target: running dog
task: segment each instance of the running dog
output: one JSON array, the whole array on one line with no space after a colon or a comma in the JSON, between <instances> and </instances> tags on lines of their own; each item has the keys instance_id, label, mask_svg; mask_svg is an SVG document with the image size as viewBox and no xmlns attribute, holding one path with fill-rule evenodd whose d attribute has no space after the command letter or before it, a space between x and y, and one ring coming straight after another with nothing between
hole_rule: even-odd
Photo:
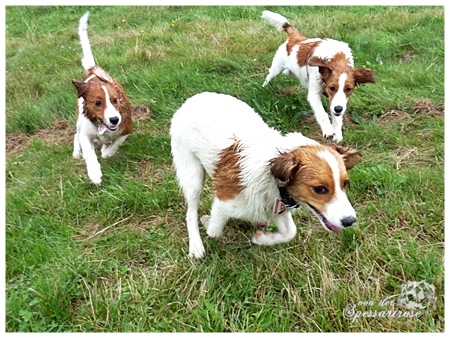
<instances>
[{"instance_id":1,"label":"running dog","mask_svg":"<svg viewBox=\"0 0 450 338\"><path fill-rule=\"evenodd\" d=\"M79 20L79 34L83 55L81 62L86 76L84 81L71 80L77 90L77 111L78 115L74 140L73 157L78 158L83 157L86 163L88 175L91 181L98 186L101 182L102 176L101 168L96 155L95 147L97 143L102 145L101 152L103 159L113 156L118 148L132 131L132 120L130 103L121 85L102 68L95 63L88 38L87 30L88 12Z\"/></svg>"},{"instance_id":2,"label":"running dog","mask_svg":"<svg viewBox=\"0 0 450 338\"><path fill-rule=\"evenodd\" d=\"M278 48L263 86L267 85L272 79L281 73L298 79L303 87L308 89L307 99L315 115L316 120L321 128L324 138L333 138L333 141L341 142L343 138L342 131L343 116L346 110L349 98L357 85L365 83L376 83L374 74L371 69L355 68L352 52L347 43L331 39L322 39L318 38L308 39L289 23L287 19L279 14L268 11L263 11L262 18L279 30L287 33L288 39ZM332 125L321 101L321 93L329 99Z\"/></svg>"},{"instance_id":3,"label":"running dog","mask_svg":"<svg viewBox=\"0 0 450 338\"><path fill-rule=\"evenodd\" d=\"M259 224L275 223L278 232L256 231L252 238L253 244L272 245L293 240L297 230L291 214L292 208L296 208L301 204L306 205L317 217L326 230L336 233L356 222L356 214L346 195L349 179L347 171L359 161L362 155L352 148L335 145L324 146L298 132L285 135L267 125L257 113L245 103L230 95L206 92L190 97L172 117L170 130L172 156L177 178L187 203L186 223L189 235L189 257L204 258L205 252L198 226L198 208L206 172L213 180L214 199L210 215L201 216L201 221L210 237L221 237L224 226L231 217Z\"/></svg>"}]
</instances>

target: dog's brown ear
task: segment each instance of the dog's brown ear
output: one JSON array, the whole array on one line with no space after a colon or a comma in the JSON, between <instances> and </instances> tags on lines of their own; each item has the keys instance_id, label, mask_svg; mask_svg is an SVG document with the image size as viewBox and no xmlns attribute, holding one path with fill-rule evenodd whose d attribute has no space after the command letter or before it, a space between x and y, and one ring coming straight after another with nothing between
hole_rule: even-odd
<instances>
[{"instance_id":1,"label":"dog's brown ear","mask_svg":"<svg viewBox=\"0 0 450 338\"><path fill-rule=\"evenodd\" d=\"M362 154L357 150L354 149L350 147L345 147L335 144L330 144L329 146L340 154L343 159L346 169L349 170L354 167L355 164L362 158Z\"/></svg>"},{"instance_id":2,"label":"dog's brown ear","mask_svg":"<svg viewBox=\"0 0 450 338\"><path fill-rule=\"evenodd\" d=\"M77 94L78 98L83 97L85 94L87 90L88 86L88 84L84 82L80 82L75 80L72 80L72 82L76 88L77 90Z\"/></svg>"},{"instance_id":3,"label":"dog's brown ear","mask_svg":"<svg viewBox=\"0 0 450 338\"><path fill-rule=\"evenodd\" d=\"M324 67L328 67L328 66L324 59L316 56L314 56L310 58L308 64L310 66Z\"/></svg>"},{"instance_id":4,"label":"dog's brown ear","mask_svg":"<svg viewBox=\"0 0 450 338\"><path fill-rule=\"evenodd\" d=\"M375 83L375 76L372 70L363 68L357 68L359 69L354 69L353 76L356 84L371 83Z\"/></svg>"},{"instance_id":5,"label":"dog's brown ear","mask_svg":"<svg viewBox=\"0 0 450 338\"><path fill-rule=\"evenodd\" d=\"M297 160L295 156L290 152L286 153L282 153L277 157L271 160L271 172L275 179L278 187L286 187L293 178L300 168L300 164Z\"/></svg>"},{"instance_id":6,"label":"dog's brown ear","mask_svg":"<svg viewBox=\"0 0 450 338\"><path fill-rule=\"evenodd\" d=\"M331 74L331 70L329 66L326 61L322 58L315 56L313 57L311 57L308 63L309 66L315 66L319 68L319 72L321 75L323 79L325 79Z\"/></svg>"}]
</instances>

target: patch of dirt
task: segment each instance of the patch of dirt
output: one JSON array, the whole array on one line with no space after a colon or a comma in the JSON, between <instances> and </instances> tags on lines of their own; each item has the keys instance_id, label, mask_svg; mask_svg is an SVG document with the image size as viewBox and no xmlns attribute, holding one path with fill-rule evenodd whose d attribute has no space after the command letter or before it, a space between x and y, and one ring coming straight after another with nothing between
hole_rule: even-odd
<instances>
[{"instance_id":1,"label":"patch of dirt","mask_svg":"<svg viewBox=\"0 0 450 338\"><path fill-rule=\"evenodd\" d=\"M76 129L74 125L70 122L66 120L62 120L64 121L59 121L54 124L51 128L47 129L41 129L36 132L33 136L42 140L48 143L72 143L75 133Z\"/></svg>"},{"instance_id":2,"label":"patch of dirt","mask_svg":"<svg viewBox=\"0 0 450 338\"><path fill-rule=\"evenodd\" d=\"M412 114L407 112L396 109L394 109L378 117L377 123L378 121L382 126L394 121L398 122L410 120L411 118L415 117L415 118L423 116L440 117L444 117L444 106L442 105L436 104L429 100L424 98L425 99L420 99L415 102L414 109Z\"/></svg>"},{"instance_id":3,"label":"patch of dirt","mask_svg":"<svg viewBox=\"0 0 450 338\"><path fill-rule=\"evenodd\" d=\"M5 145L6 157L10 156L21 151L25 148L27 147L28 143L29 137L22 133L18 132L13 132L15 133L10 133L5 135Z\"/></svg>"},{"instance_id":4,"label":"patch of dirt","mask_svg":"<svg viewBox=\"0 0 450 338\"><path fill-rule=\"evenodd\" d=\"M151 111L150 110L147 106L141 105L131 106L132 113L132 117L133 121L140 122L144 122L150 119L151 115Z\"/></svg>"},{"instance_id":5,"label":"patch of dirt","mask_svg":"<svg viewBox=\"0 0 450 338\"><path fill-rule=\"evenodd\" d=\"M403 163L407 163L413 161L418 155L418 151L416 147L412 148L406 147L399 147L396 151L397 158L396 165L396 169L398 170Z\"/></svg>"},{"instance_id":6,"label":"patch of dirt","mask_svg":"<svg viewBox=\"0 0 450 338\"><path fill-rule=\"evenodd\" d=\"M6 159L12 155L23 151L28 145L33 138L38 138L47 143L57 144L56 143L72 144L76 129L74 124L67 120L57 121L51 128L39 129L35 134L29 135L19 132L9 133L5 135L6 155ZM144 122L150 119L151 115L150 109L146 106L142 105L131 106L133 121L139 123Z\"/></svg>"},{"instance_id":7,"label":"patch of dirt","mask_svg":"<svg viewBox=\"0 0 450 338\"><path fill-rule=\"evenodd\" d=\"M414 108L414 112L416 115L420 115L437 116L444 116L444 105L439 105L434 103L427 99L421 99L417 101Z\"/></svg>"},{"instance_id":8,"label":"patch of dirt","mask_svg":"<svg viewBox=\"0 0 450 338\"><path fill-rule=\"evenodd\" d=\"M133 178L139 181L144 185L151 186L163 183L165 179L164 175L168 173L174 173L174 170L171 164L155 164L150 160L144 160L137 164L137 167L139 167L138 173L134 174Z\"/></svg>"},{"instance_id":9,"label":"patch of dirt","mask_svg":"<svg viewBox=\"0 0 450 338\"><path fill-rule=\"evenodd\" d=\"M289 87L291 88L287 88L277 89L276 92L281 94L287 97L289 97L293 96L293 95L298 93L298 87Z\"/></svg>"},{"instance_id":10,"label":"patch of dirt","mask_svg":"<svg viewBox=\"0 0 450 338\"><path fill-rule=\"evenodd\" d=\"M401 57L401 61L405 63L408 63L412 61L416 56L416 55L410 52L409 52L405 54Z\"/></svg>"},{"instance_id":11,"label":"patch of dirt","mask_svg":"<svg viewBox=\"0 0 450 338\"><path fill-rule=\"evenodd\" d=\"M27 135L19 132L9 133L5 135L6 153L6 158L12 155L22 151L27 147L30 141L34 138L38 138L48 143L71 143L73 139L75 132L75 127L68 121L63 120L55 123L51 128L47 128L38 130L35 134L31 135Z\"/></svg>"},{"instance_id":12,"label":"patch of dirt","mask_svg":"<svg viewBox=\"0 0 450 338\"><path fill-rule=\"evenodd\" d=\"M407 119L411 117L409 113L400 110L394 109L378 117L377 122L382 125L385 125L390 123L393 121L399 121Z\"/></svg>"},{"instance_id":13,"label":"patch of dirt","mask_svg":"<svg viewBox=\"0 0 450 338\"><path fill-rule=\"evenodd\" d=\"M178 220L171 216L167 215L161 216L156 214L154 215L148 215L144 218L136 215L131 215L112 224L108 225L102 225L98 223L84 224L79 226L79 232L72 237L75 241L86 242L99 239L115 228L127 229L131 229L142 234L151 233L158 233L158 227L163 226L178 227L184 231L184 223L177 224Z\"/></svg>"}]
</instances>

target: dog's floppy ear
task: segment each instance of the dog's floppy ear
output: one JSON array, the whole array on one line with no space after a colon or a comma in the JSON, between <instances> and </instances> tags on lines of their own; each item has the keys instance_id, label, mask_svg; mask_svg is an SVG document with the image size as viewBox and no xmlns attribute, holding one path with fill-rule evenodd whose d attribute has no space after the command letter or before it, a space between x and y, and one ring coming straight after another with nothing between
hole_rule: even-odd
<instances>
[{"instance_id":1,"label":"dog's floppy ear","mask_svg":"<svg viewBox=\"0 0 450 338\"><path fill-rule=\"evenodd\" d=\"M277 157L271 160L270 165L271 163L271 172L275 179L278 187L286 187L293 178L300 168L300 164L297 160L295 156L290 152L285 152L287 153L282 153Z\"/></svg>"},{"instance_id":2,"label":"dog's floppy ear","mask_svg":"<svg viewBox=\"0 0 450 338\"><path fill-rule=\"evenodd\" d=\"M375 76L372 70L368 69L360 68L356 69L354 69L353 76L354 79L356 84L371 83L375 83Z\"/></svg>"},{"instance_id":3,"label":"dog's floppy ear","mask_svg":"<svg viewBox=\"0 0 450 338\"><path fill-rule=\"evenodd\" d=\"M108 82L113 83L113 81L110 75L101 67L97 65L90 69L90 71L102 80Z\"/></svg>"},{"instance_id":4,"label":"dog's floppy ear","mask_svg":"<svg viewBox=\"0 0 450 338\"><path fill-rule=\"evenodd\" d=\"M344 162L346 169L349 170L362 158L362 155L359 151L354 149L350 147L345 147L335 144L330 144L329 146L340 154Z\"/></svg>"},{"instance_id":5,"label":"dog's floppy ear","mask_svg":"<svg viewBox=\"0 0 450 338\"><path fill-rule=\"evenodd\" d=\"M313 67L315 66L319 68L319 72L324 79L325 79L331 74L331 70L329 66L326 61L322 58L315 56L314 56L309 59L308 65Z\"/></svg>"},{"instance_id":6,"label":"dog's floppy ear","mask_svg":"<svg viewBox=\"0 0 450 338\"><path fill-rule=\"evenodd\" d=\"M88 86L88 84L84 82L80 82L75 80L72 80L72 82L76 88L77 89L77 93L78 97L79 98L84 96L87 90Z\"/></svg>"}]
</instances>

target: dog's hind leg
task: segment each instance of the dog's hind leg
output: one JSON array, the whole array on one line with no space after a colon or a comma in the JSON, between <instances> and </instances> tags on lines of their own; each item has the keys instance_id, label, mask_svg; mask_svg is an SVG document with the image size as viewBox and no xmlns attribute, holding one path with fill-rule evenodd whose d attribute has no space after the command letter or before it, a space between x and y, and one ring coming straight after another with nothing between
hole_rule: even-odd
<instances>
[{"instance_id":1,"label":"dog's hind leg","mask_svg":"<svg viewBox=\"0 0 450 338\"><path fill-rule=\"evenodd\" d=\"M221 236L225 225L229 218L230 211L226 209L230 202L221 201L217 198L215 198L212 207L211 212L211 216L206 215L201 217L201 221L207 230L207 234L211 237L216 237L216 238Z\"/></svg>"},{"instance_id":2,"label":"dog's hind leg","mask_svg":"<svg viewBox=\"0 0 450 338\"><path fill-rule=\"evenodd\" d=\"M198 224L198 208L200 199L202 192L205 175L204 169L199 160L190 152L172 146L173 160L179 184L183 192L187 205L186 221L189 238L189 257L203 258L205 254L205 251L200 234Z\"/></svg>"},{"instance_id":3,"label":"dog's hind leg","mask_svg":"<svg viewBox=\"0 0 450 338\"><path fill-rule=\"evenodd\" d=\"M266 78L263 84L263 88L264 87L274 78L283 72L286 72L286 59L285 61L286 48L285 44L284 44L279 47L279 48L276 53L272 62L272 64L269 70L269 73Z\"/></svg>"}]
</instances>

